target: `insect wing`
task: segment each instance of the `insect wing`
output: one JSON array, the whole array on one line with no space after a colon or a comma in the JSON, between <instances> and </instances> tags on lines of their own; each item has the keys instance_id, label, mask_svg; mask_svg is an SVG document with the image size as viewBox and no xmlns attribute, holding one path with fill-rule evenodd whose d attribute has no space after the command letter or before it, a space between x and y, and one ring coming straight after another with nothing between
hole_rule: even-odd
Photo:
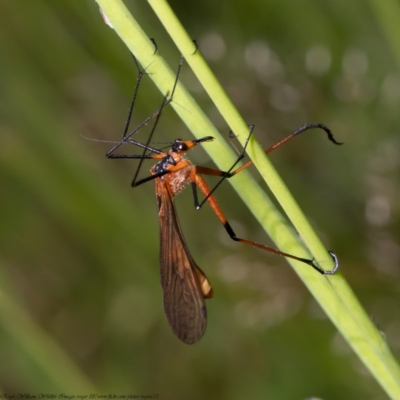
<instances>
[{"instance_id":1,"label":"insect wing","mask_svg":"<svg viewBox=\"0 0 400 400\"><path fill-rule=\"evenodd\" d=\"M178 219L172 196L166 184L160 179L155 179L156 186L157 200L159 212L160 246L160 271L164 309L167 319L173 331L177 337L187 344L192 344L198 341L204 334L207 322L207 314L204 297L212 297L212 290L207 279L202 271L198 268L189 251L183 236ZM204 283L198 280L202 275L206 280L210 289L208 296L202 290Z\"/></svg>"}]
</instances>

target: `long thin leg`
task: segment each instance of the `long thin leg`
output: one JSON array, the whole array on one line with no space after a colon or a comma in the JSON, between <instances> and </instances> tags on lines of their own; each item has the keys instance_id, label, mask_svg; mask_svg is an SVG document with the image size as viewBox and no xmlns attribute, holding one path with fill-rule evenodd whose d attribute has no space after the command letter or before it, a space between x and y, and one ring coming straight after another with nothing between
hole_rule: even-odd
<instances>
[{"instance_id":1,"label":"long thin leg","mask_svg":"<svg viewBox=\"0 0 400 400\"><path fill-rule=\"evenodd\" d=\"M208 199L221 184L225 179L230 178L235 175L239 173L253 164L251 160L235 170L233 170L239 161L244 158L246 149L254 129L254 125L249 125L250 131L248 137L242 150L239 154L237 159L228 171L221 171L209 169L204 169L205 172L199 172L208 175L220 176L222 177L210 191L205 197L199 205L198 203L198 208L202 207ZM324 130L327 134L330 141L337 145L344 144L336 141L330 129L322 124L317 123L315 124L306 124L301 127L277 143L265 150L265 154L268 154L293 138L297 135L305 131L318 128Z\"/></svg>"},{"instance_id":2,"label":"long thin leg","mask_svg":"<svg viewBox=\"0 0 400 400\"><path fill-rule=\"evenodd\" d=\"M306 124L301 127L277 143L270 147L265 150L263 153L268 154L275 150L282 145L299 134L308 130L313 129L320 129L324 130L327 134L329 140L333 143L337 145L342 145L342 142L337 142L334 137L330 129L324 125L319 123L313 124ZM231 173L230 177L238 173L252 165L253 163L252 161L248 161L248 162ZM246 143L247 146L248 139Z\"/></svg>"},{"instance_id":3,"label":"long thin leg","mask_svg":"<svg viewBox=\"0 0 400 400\"><path fill-rule=\"evenodd\" d=\"M151 177L143 179L138 182L136 182L138 175L144 160L146 157L146 150L150 149L149 144L152 138L160 118L162 114L162 111L166 105L168 105L172 100L175 92L183 62L184 59L182 55L180 61L173 88L170 96L168 99L168 92L166 95L160 108L159 107L159 112L156 118L146 144L143 151L143 156L140 160L139 164L132 181L131 186L135 187L154 178ZM162 174L161 176L166 174Z\"/></svg>"},{"instance_id":4,"label":"long thin leg","mask_svg":"<svg viewBox=\"0 0 400 400\"><path fill-rule=\"evenodd\" d=\"M258 243L237 237L218 204L213 194L210 194L210 189L204 179L198 174L197 167L194 167L191 172L190 178L192 187L195 204L195 209L199 208L197 192L196 188L198 187L205 196L212 209L222 224L232 240L266 251L302 262L312 267L321 274L332 275L336 272L339 267L339 262L334 252L328 251L335 263L333 270L329 270L327 271L323 269L317 264L315 259L307 259L298 257Z\"/></svg>"},{"instance_id":5,"label":"long thin leg","mask_svg":"<svg viewBox=\"0 0 400 400\"><path fill-rule=\"evenodd\" d=\"M154 55L156 54L158 50L158 46L154 38L150 38L150 39L152 42L154 46L154 51L153 55Z\"/></svg>"},{"instance_id":6,"label":"long thin leg","mask_svg":"<svg viewBox=\"0 0 400 400\"><path fill-rule=\"evenodd\" d=\"M154 123L146 144L143 151L142 157L140 160L131 184L132 188L133 187L137 186L136 181L140 170L143 163L146 158L146 153L149 148L149 144L152 138L159 121L160 117L161 117L163 108L164 108L165 104L168 100L167 98L168 94L167 94L163 101L163 102L160 108L160 111L157 116ZM141 180L141 184L148 180L151 180L149 179L145 180Z\"/></svg>"},{"instance_id":7,"label":"long thin leg","mask_svg":"<svg viewBox=\"0 0 400 400\"><path fill-rule=\"evenodd\" d=\"M197 172L204 175L223 176L212 189L205 196L201 203L196 206L196 209L200 209L205 203L226 178L229 178L236 174L236 170L231 172L240 161L244 158L246 149L249 142L251 136L255 127L254 125L249 125L250 131L242 150L239 154L237 159L232 165L228 171L221 171L204 167L197 167Z\"/></svg>"},{"instance_id":8,"label":"long thin leg","mask_svg":"<svg viewBox=\"0 0 400 400\"><path fill-rule=\"evenodd\" d=\"M155 149L149 146L150 141L149 139L146 144L144 144L130 138L151 120L156 117L158 118L162 111L168 104L172 102L179 78L180 73L183 65L184 57L181 56L172 91L170 96L166 95L161 106L141 123L132 131L128 134L129 127L134 106L137 95L142 78L146 73L146 69L142 70L140 68L135 57L133 57L139 71L139 74L137 79L133 97L131 103L128 113L127 122L126 122L121 142L117 143L114 147L107 152L106 157L109 158L148 158L143 156L147 150L159 154L163 154L163 152L157 149ZM128 157L124 155L122 157L118 155L112 154L125 143L136 145L145 149L143 155L140 157Z\"/></svg>"},{"instance_id":9,"label":"long thin leg","mask_svg":"<svg viewBox=\"0 0 400 400\"><path fill-rule=\"evenodd\" d=\"M149 146L151 140L154 133L163 110L168 104L172 102L173 98L178 82L180 73L183 65L184 57L181 56L173 87L172 89L171 96L166 95L161 106L152 114L148 117L138 126L128 134L128 131L133 110L140 84L146 70L141 70L136 58L133 56L135 62L139 72L131 104L129 110L127 120L122 137L122 141L115 145L106 155L107 158L116 159L122 159L127 158L140 160L131 184L133 188L170 172L168 171L149 176L138 181L137 178L144 160L147 159L160 159L165 157L166 153L158 149ZM146 143L142 143L132 139L131 136L138 131L153 118L156 118L149 136ZM125 154L113 154L117 149L125 143L132 144L144 149L142 154L133 154L129 155ZM157 52L157 47L154 40L155 50ZM154 154L146 154L147 150Z\"/></svg>"},{"instance_id":10,"label":"long thin leg","mask_svg":"<svg viewBox=\"0 0 400 400\"><path fill-rule=\"evenodd\" d=\"M115 146L107 153L107 157L111 154L126 141L128 129L129 129L130 124L133 111L141 81L144 75L146 75L146 68L142 70L135 56L132 53L132 57L138 70L138 77L137 77L133 95L132 98L128 112L128 114L124 129L122 136L122 142L119 143ZM144 125L147 122L145 122L140 125L140 127ZM129 137L131 136L130 134Z\"/></svg>"},{"instance_id":11,"label":"long thin leg","mask_svg":"<svg viewBox=\"0 0 400 400\"><path fill-rule=\"evenodd\" d=\"M112 158L123 158L138 159L140 160L131 184L134 187L138 186L141 184L162 176L168 173L170 171L163 171L160 173L155 174L143 179L137 181L137 177L144 160L147 159L161 159L167 154L157 149L151 148L149 145L161 115L163 107L167 100L168 99L164 98L163 103L159 109L160 110L156 118L149 136L146 144L142 144L131 139L127 142L136 145L144 149L142 154L127 155L119 154L111 154L107 157ZM146 154L147 151L151 151L156 154Z\"/></svg>"}]
</instances>

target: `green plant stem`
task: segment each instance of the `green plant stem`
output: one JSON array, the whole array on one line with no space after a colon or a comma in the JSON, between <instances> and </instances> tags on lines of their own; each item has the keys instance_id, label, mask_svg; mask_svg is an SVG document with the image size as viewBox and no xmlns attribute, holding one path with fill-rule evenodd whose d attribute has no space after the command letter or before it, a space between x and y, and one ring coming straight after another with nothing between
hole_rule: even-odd
<instances>
[{"instance_id":1,"label":"green plant stem","mask_svg":"<svg viewBox=\"0 0 400 400\"><path fill-rule=\"evenodd\" d=\"M400 369L386 343L361 306L348 285L340 274L329 277L319 275L314 270L296 261L288 260L332 321L377 380L392 398L400 399ZM205 63L199 52L194 53L195 47L165 0L148 0L151 6L219 110L232 130L237 134L242 142L247 138L248 128ZM158 53L154 54L154 46L131 15L121 0L96 0L111 22L116 32L139 61L148 71L152 79L164 95L172 88L175 76ZM309 257L309 253L252 177L245 171L229 181L267 232L281 250L304 257ZM327 253L287 189L257 143L252 138L247 152L299 233L311 254L318 260L328 261ZM217 140L210 145L204 146L219 168L227 169L236 157L228 149L220 135L181 84L179 84L172 105L196 138L208 135L214 136ZM331 262L323 263L325 269L331 268Z\"/></svg>"}]
</instances>

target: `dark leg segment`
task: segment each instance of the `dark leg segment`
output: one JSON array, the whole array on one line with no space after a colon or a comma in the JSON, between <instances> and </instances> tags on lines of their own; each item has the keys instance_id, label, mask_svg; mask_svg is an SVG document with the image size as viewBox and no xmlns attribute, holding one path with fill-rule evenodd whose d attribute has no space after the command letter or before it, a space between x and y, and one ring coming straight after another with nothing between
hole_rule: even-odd
<instances>
[{"instance_id":1,"label":"dark leg segment","mask_svg":"<svg viewBox=\"0 0 400 400\"><path fill-rule=\"evenodd\" d=\"M232 240L266 251L302 262L310 266L320 273L323 274L333 275L337 271L339 264L337 257L333 252L329 251L329 253L334 261L335 265L333 270L326 271L317 265L316 260L301 258L258 243L237 237L218 204L213 194L210 194L210 189L205 181L197 172L195 166L191 172L190 178L192 187L195 205L196 210L200 208L197 194L196 185L207 198L207 200L215 214L223 225L228 234Z\"/></svg>"},{"instance_id":2,"label":"dark leg segment","mask_svg":"<svg viewBox=\"0 0 400 400\"><path fill-rule=\"evenodd\" d=\"M322 124L316 123L314 124L306 124L301 127L277 143L265 150L263 153L268 154L275 150L282 145L299 134L308 130L315 129L322 129L327 133L328 139L332 142L337 145L342 145L343 143L336 141L333 136L331 130ZM248 162L232 172L228 178L237 174L248 167L254 163L252 161L248 161ZM248 140L245 144L247 145Z\"/></svg>"},{"instance_id":3,"label":"dark leg segment","mask_svg":"<svg viewBox=\"0 0 400 400\"><path fill-rule=\"evenodd\" d=\"M128 134L129 127L134 106L141 81L143 77L146 73L146 69L141 70L136 58L133 56L139 72L131 104L128 113L127 122L126 122L121 142L117 143L112 149L107 152L106 157L111 159L120 158L131 158L140 160L139 164L132 181L132 186L135 187L154 178L153 177L149 177L136 182L139 173L144 160L147 159L155 159L162 158L167 154L162 151L151 147L149 145L161 115L163 109L172 101L178 82L180 73L183 65L184 58L182 55L181 57L173 88L170 97L168 93L163 100L161 107L148 117L139 125L134 130ZM137 132L153 118L156 118L146 144L131 139L132 135ZM143 148L143 153L140 155L135 155L113 154L117 149L127 143ZM154 40L153 41L155 48L155 53L157 50L157 46ZM146 154L147 150L153 153L152 155Z\"/></svg>"},{"instance_id":4,"label":"dark leg segment","mask_svg":"<svg viewBox=\"0 0 400 400\"><path fill-rule=\"evenodd\" d=\"M254 129L255 125L249 125L250 130L244 146L238 157L234 163L227 172L223 171L213 170L208 168L198 167L198 172L205 175L221 176L222 177L217 183L210 191L205 197L199 205L198 203L198 209L202 207L210 196L212 195L225 179L230 178L235 175L239 173L253 164L253 162L249 161L240 167L235 170L234 169L239 162L244 158L246 149ZM333 135L329 128L324 125L316 123L318 124L314 124L304 125L300 128L279 142L269 148L265 150L265 154L268 154L299 134L307 130L312 129L316 129L318 128L324 130L327 134L330 141L337 145L341 145L343 143L338 142L334 139ZM234 133L231 131L230 136Z\"/></svg>"}]
</instances>

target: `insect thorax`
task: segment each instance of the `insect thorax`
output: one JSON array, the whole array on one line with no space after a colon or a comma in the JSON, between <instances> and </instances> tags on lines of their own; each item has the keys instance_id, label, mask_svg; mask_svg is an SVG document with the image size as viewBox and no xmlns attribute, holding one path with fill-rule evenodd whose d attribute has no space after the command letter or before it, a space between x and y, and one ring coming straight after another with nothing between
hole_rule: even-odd
<instances>
[{"instance_id":1,"label":"insect thorax","mask_svg":"<svg viewBox=\"0 0 400 400\"><path fill-rule=\"evenodd\" d=\"M190 172L193 166L191 164L175 172L173 172L162 177L169 185L174 195L175 195L182 191L185 187L190 181L189 176L190 178Z\"/></svg>"},{"instance_id":2,"label":"insect thorax","mask_svg":"<svg viewBox=\"0 0 400 400\"><path fill-rule=\"evenodd\" d=\"M182 191L185 187L190 181L190 172L193 166L184 154L178 154L174 152L170 152L169 154L165 156L162 160L152 167L150 171L153 175L169 171L169 172L159 178L167 183L171 190L174 195ZM179 169L179 166L182 162L186 165ZM171 171L171 168L177 168L177 171Z\"/></svg>"}]
</instances>

